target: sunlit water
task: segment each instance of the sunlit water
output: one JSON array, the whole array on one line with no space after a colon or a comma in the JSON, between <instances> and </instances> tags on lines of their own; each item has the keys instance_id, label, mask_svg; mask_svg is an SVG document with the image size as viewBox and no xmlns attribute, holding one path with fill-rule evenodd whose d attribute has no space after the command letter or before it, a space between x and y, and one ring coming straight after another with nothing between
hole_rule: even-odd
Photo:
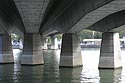
<instances>
[{"instance_id":1,"label":"sunlit water","mask_svg":"<svg viewBox=\"0 0 125 83\"><path fill-rule=\"evenodd\" d=\"M83 63L83 67L71 68L59 68L60 50L45 50L43 51L45 63L44 65L32 66L22 66L20 65L21 57L21 51L17 49L14 49L14 56L15 64L0 64L0 83L125 83L125 50L122 49L121 53L122 57L122 59L123 69L114 69L116 70L110 69L102 69L98 70L99 55L100 53L99 49L96 48L92 49L88 48L90 49L82 49Z\"/></svg>"}]
</instances>

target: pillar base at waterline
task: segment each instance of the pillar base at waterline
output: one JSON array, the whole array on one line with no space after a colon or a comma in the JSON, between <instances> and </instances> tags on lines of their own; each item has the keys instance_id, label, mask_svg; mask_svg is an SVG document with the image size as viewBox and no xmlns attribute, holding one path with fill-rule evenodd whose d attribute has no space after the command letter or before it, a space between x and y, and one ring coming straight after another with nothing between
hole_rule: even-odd
<instances>
[{"instance_id":1,"label":"pillar base at waterline","mask_svg":"<svg viewBox=\"0 0 125 83\"><path fill-rule=\"evenodd\" d=\"M23 55L21 63L21 65L27 65L31 66L36 65L43 65L44 63L44 62L43 58L36 55Z\"/></svg>"},{"instance_id":2,"label":"pillar base at waterline","mask_svg":"<svg viewBox=\"0 0 125 83\"><path fill-rule=\"evenodd\" d=\"M60 56L61 62L60 63L60 67L68 67L66 68L70 67L68 68L78 67L82 67L83 65L80 57L66 56Z\"/></svg>"},{"instance_id":3,"label":"pillar base at waterline","mask_svg":"<svg viewBox=\"0 0 125 83\"><path fill-rule=\"evenodd\" d=\"M42 50L42 46L40 34L36 33L25 33L24 38L24 45L22 57L21 61L21 65L40 65L44 64L43 54Z\"/></svg>"},{"instance_id":4,"label":"pillar base at waterline","mask_svg":"<svg viewBox=\"0 0 125 83\"><path fill-rule=\"evenodd\" d=\"M13 64L14 62L13 55L7 54L0 54L0 64Z\"/></svg>"},{"instance_id":5,"label":"pillar base at waterline","mask_svg":"<svg viewBox=\"0 0 125 83\"><path fill-rule=\"evenodd\" d=\"M120 43L119 38L119 34L118 33L110 32L106 32L102 34L102 41L100 51L99 67L100 68L107 69L111 69L122 68L121 55Z\"/></svg>"},{"instance_id":6,"label":"pillar base at waterline","mask_svg":"<svg viewBox=\"0 0 125 83\"><path fill-rule=\"evenodd\" d=\"M82 60L81 49L80 45L79 41L80 43L79 36L77 34L69 33L65 33L67 34L63 34L62 45L60 57L60 67L75 67L82 66L83 65Z\"/></svg>"},{"instance_id":7,"label":"pillar base at waterline","mask_svg":"<svg viewBox=\"0 0 125 83\"><path fill-rule=\"evenodd\" d=\"M9 35L7 34L4 34L0 35L0 64L7 64L14 63L13 53L12 48L11 40Z\"/></svg>"},{"instance_id":8,"label":"pillar base at waterline","mask_svg":"<svg viewBox=\"0 0 125 83\"><path fill-rule=\"evenodd\" d=\"M114 57L100 57L100 60L99 69L113 69L122 68L121 61L118 61L120 60L116 58L114 59ZM114 64L114 61L115 59L117 63Z\"/></svg>"}]
</instances>

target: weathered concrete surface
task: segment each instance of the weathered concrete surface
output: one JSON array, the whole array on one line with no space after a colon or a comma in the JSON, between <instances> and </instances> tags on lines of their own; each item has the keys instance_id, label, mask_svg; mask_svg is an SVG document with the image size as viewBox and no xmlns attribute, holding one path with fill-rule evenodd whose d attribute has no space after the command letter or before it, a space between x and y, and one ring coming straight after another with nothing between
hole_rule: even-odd
<instances>
[{"instance_id":1,"label":"weathered concrete surface","mask_svg":"<svg viewBox=\"0 0 125 83\"><path fill-rule=\"evenodd\" d=\"M13 53L12 49L11 38L8 34L4 34L0 35L0 63L14 63Z\"/></svg>"},{"instance_id":2,"label":"weathered concrete surface","mask_svg":"<svg viewBox=\"0 0 125 83\"><path fill-rule=\"evenodd\" d=\"M125 24L125 20L124 22L125 18L125 10L124 10L117 12L110 15L99 21L88 28L89 29L102 32L119 32L123 30L125 30L124 26Z\"/></svg>"},{"instance_id":3,"label":"weathered concrete surface","mask_svg":"<svg viewBox=\"0 0 125 83\"><path fill-rule=\"evenodd\" d=\"M40 31L43 35L47 35L52 34L55 32L59 32L64 33L66 32L71 33L76 33L84 29L90 29L90 28L87 27L90 27L96 23L97 22L104 19L105 17L117 12L121 11L125 9L125 1L123 0L99 0L98 2L95 0L91 1L87 0L72 0L74 1L69 1L69 4L65 5L65 7L61 9L63 10L59 12L60 11L55 11L50 17L51 18L46 19L46 20L45 24L41 24L43 25ZM99 28L98 31L106 32L107 29L107 32L110 28L109 27L107 28L105 27L104 29L97 27ZM94 27L90 30L96 30L98 29L94 29ZM97 26L100 26L100 24L97 24ZM118 17L115 16L117 20ZM115 19L114 17L112 20ZM56 5L57 7L59 6L57 5ZM107 20L106 23L108 23ZM113 27L116 28L118 27ZM56 8L54 9L56 10ZM103 27L102 25L101 27ZM57 16L54 16L55 15Z\"/></svg>"},{"instance_id":4,"label":"weathered concrete surface","mask_svg":"<svg viewBox=\"0 0 125 83\"><path fill-rule=\"evenodd\" d=\"M17 34L22 35L22 33L20 33L25 31L25 29L22 22L21 18L17 9L14 2L12 1L14 0L1 0L0 3L0 27L1 25L0 29L0 33L5 32L3 33L8 32L9 34L13 32L14 33L15 32Z\"/></svg>"},{"instance_id":5,"label":"weathered concrete surface","mask_svg":"<svg viewBox=\"0 0 125 83\"><path fill-rule=\"evenodd\" d=\"M74 34L68 33L69 34L64 34L63 36L62 45L60 59L60 67L71 67L82 66L83 64L82 63L82 59L81 50L79 38L77 35L78 34Z\"/></svg>"},{"instance_id":6,"label":"weathered concrete surface","mask_svg":"<svg viewBox=\"0 0 125 83\"><path fill-rule=\"evenodd\" d=\"M46 19L45 25L44 23L40 31L41 31L41 34L43 32L43 35L47 34L49 30L50 32L54 30L58 31L58 32L62 32L62 33L69 32L70 33L71 32L72 33L78 32L81 31L82 29L84 29L92 25L93 24L100 20L106 16L113 13L119 11L125 7L122 8L121 6L125 6L121 3L121 4L119 2L118 0L100 0L98 2L96 0L90 1L89 0L73 0L68 2L66 6L66 4L64 8L62 8L62 9L60 8L61 9L61 11L56 11L54 13L53 12L50 18ZM78 25L79 25L79 22L80 24L87 24L81 27L81 26L77 26L77 23L78 23ZM60 7L60 5L55 5L56 7L55 10L56 10L56 8L58 9L58 7ZM120 7L118 7L118 9L117 8L115 8L119 4L121 5ZM122 0L122 1L119 1L124 3L124 1ZM121 7L121 9L119 10L119 8ZM56 15L55 17L54 15ZM86 15L87 17L85 17ZM83 21L83 19L85 20ZM60 4L62 4L60 3ZM105 5L107 5L105 6ZM112 6L114 6L112 7ZM96 11L96 10L98 10ZM93 12L93 11L95 11ZM59 4L59 3L58 3ZM92 12L92 13L91 12ZM90 14L91 13L91 14ZM89 15L88 14L89 14ZM84 17L85 17L85 18ZM83 19L82 19L83 18ZM76 27L75 26L76 26ZM53 30L52 30L53 29Z\"/></svg>"},{"instance_id":7,"label":"weathered concrete surface","mask_svg":"<svg viewBox=\"0 0 125 83\"><path fill-rule=\"evenodd\" d=\"M44 64L44 62L42 50L42 44L40 35L36 33L32 34L33 33L26 33L24 37L24 44L22 57L21 62L22 65L33 65Z\"/></svg>"},{"instance_id":8,"label":"weathered concrete surface","mask_svg":"<svg viewBox=\"0 0 125 83\"><path fill-rule=\"evenodd\" d=\"M43 19L43 16L49 3L49 0L14 0L14 1L21 16L23 21L23 23L25 27L26 32L31 33L38 33L39 31L40 26Z\"/></svg>"},{"instance_id":9,"label":"weathered concrete surface","mask_svg":"<svg viewBox=\"0 0 125 83\"><path fill-rule=\"evenodd\" d=\"M111 2L104 4L106 5L101 6L98 8L88 13L79 20L68 32L73 33L78 32L84 29L88 29L88 27L92 26L94 24L99 21L104 19L105 17L117 12L121 11L125 9L125 1L123 0L112 0ZM100 31L105 32L107 32L104 30L108 29L108 30L112 27L103 27L103 25L97 24L98 25L101 27L98 27ZM110 24L110 22L107 22L108 21L114 20L115 18L111 18L113 19L108 20L110 19L106 19L106 24L104 21L105 25L104 26L108 24ZM104 3L104 1L102 0L99 2L95 1L97 2L94 2L101 5L101 2ZM93 29L90 30L95 30L93 26ZM117 18L115 19L119 18L115 16ZM104 28L99 28L102 27ZM110 26L112 26L111 24ZM116 28L115 26L114 28Z\"/></svg>"},{"instance_id":10,"label":"weathered concrete surface","mask_svg":"<svg viewBox=\"0 0 125 83\"><path fill-rule=\"evenodd\" d=\"M31 1L23 0L3 0L5 1L0 1L0 20L2 20L1 24L5 25L4 29L9 33L16 32L22 35L23 34L19 31L32 33L37 32L38 34L39 30L41 34L44 35L48 36L49 35L57 32L64 33L66 32L71 33L75 33L87 28L91 26L102 19L109 15L125 9L125 1L123 0L98 0L100 1L94 0L59 0L61 1L57 0L29 0ZM94 30L96 29L92 28L90 29ZM9 15L8 13L9 11Z\"/></svg>"},{"instance_id":11,"label":"weathered concrete surface","mask_svg":"<svg viewBox=\"0 0 125 83\"><path fill-rule=\"evenodd\" d=\"M112 69L117 68L118 68L122 67L121 58L121 51L120 47L119 34L117 33L109 32L105 32L107 33L103 33L103 35L101 47L100 55L99 64L99 68L114 68Z\"/></svg>"}]
</instances>

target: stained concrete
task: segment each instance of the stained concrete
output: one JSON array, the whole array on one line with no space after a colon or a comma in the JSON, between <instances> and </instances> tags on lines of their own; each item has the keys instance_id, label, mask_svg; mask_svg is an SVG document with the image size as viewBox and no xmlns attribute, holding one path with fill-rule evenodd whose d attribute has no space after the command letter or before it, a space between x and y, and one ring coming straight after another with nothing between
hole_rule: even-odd
<instances>
[{"instance_id":1,"label":"stained concrete","mask_svg":"<svg viewBox=\"0 0 125 83\"><path fill-rule=\"evenodd\" d=\"M122 67L121 58L121 51L120 47L119 34L117 33L109 32L105 32L107 33L103 33L103 35L101 47L100 55L99 64L99 68L114 68L112 69L117 68L118 68Z\"/></svg>"},{"instance_id":2,"label":"stained concrete","mask_svg":"<svg viewBox=\"0 0 125 83\"><path fill-rule=\"evenodd\" d=\"M42 49L42 44L40 35L37 33L31 34L33 33L26 33L24 37L24 47L22 56L21 63L23 65L35 65L44 64L43 54Z\"/></svg>"},{"instance_id":3,"label":"stained concrete","mask_svg":"<svg viewBox=\"0 0 125 83\"><path fill-rule=\"evenodd\" d=\"M4 34L0 35L0 63L14 63L13 53L12 49L11 38L8 34Z\"/></svg>"},{"instance_id":4,"label":"stained concrete","mask_svg":"<svg viewBox=\"0 0 125 83\"><path fill-rule=\"evenodd\" d=\"M60 59L60 67L71 67L82 66L82 60L81 49L80 45L79 36L76 34L68 33L63 35L62 44L61 52Z\"/></svg>"}]
</instances>

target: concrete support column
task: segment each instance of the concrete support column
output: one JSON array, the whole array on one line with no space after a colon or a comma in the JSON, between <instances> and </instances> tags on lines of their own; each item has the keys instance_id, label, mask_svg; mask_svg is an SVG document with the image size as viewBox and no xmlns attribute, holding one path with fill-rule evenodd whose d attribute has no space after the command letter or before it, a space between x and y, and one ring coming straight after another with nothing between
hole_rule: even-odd
<instances>
[{"instance_id":1,"label":"concrete support column","mask_svg":"<svg viewBox=\"0 0 125 83\"><path fill-rule=\"evenodd\" d=\"M112 69L122 67L121 59L121 55L120 51L121 51L120 47L119 34L117 33L109 32L105 32L107 33L103 33L102 37L102 41L100 53L99 68L114 68Z\"/></svg>"},{"instance_id":2,"label":"concrete support column","mask_svg":"<svg viewBox=\"0 0 125 83\"><path fill-rule=\"evenodd\" d=\"M48 49L47 44L47 38L42 38L42 42L43 46L42 44L42 49L44 50Z\"/></svg>"},{"instance_id":3,"label":"concrete support column","mask_svg":"<svg viewBox=\"0 0 125 83\"><path fill-rule=\"evenodd\" d=\"M82 66L83 65L82 62L82 58L81 51L80 42L79 38L77 34L68 33L63 35L62 44L61 52L60 59L60 66L67 67L71 67Z\"/></svg>"},{"instance_id":4,"label":"concrete support column","mask_svg":"<svg viewBox=\"0 0 125 83\"><path fill-rule=\"evenodd\" d=\"M20 39L20 43L19 48L21 51L23 48L23 41L24 43L23 39Z\"/></svg>"},{"instance_id":5,"label":"concrete support column","mask_svg":"<svg viewBox=\"0 0 125 83\"><path fill-rule=\"evenodd\" d=\"M44 62L43 58L42 45L41 38L40 34L36 33L26 33L24 34L24 38L23 53L21 63L21 64L26 65L34 65L43 64Z\"/></svg>"},{"instance_id":6,"label":"concrete support column","mask_svg":"<svg viewBox=\"0 0 125 83\"><path fill-rule=\"evenodd\" d=\"M58 41L56 37L52 36L51 37L51 49L58 49Z\"/></svg>"},{"instance_id":7,"label":"concrete support column","mask_svg":"<svg viewBox=\"0 0 125 83\"><path fill-rule=\"evenodd\" d=\"M13 51L12 50L11 37L7 34L4 34L0 35L0 63L14 63Z\"/></svg>"}]
</instances>

